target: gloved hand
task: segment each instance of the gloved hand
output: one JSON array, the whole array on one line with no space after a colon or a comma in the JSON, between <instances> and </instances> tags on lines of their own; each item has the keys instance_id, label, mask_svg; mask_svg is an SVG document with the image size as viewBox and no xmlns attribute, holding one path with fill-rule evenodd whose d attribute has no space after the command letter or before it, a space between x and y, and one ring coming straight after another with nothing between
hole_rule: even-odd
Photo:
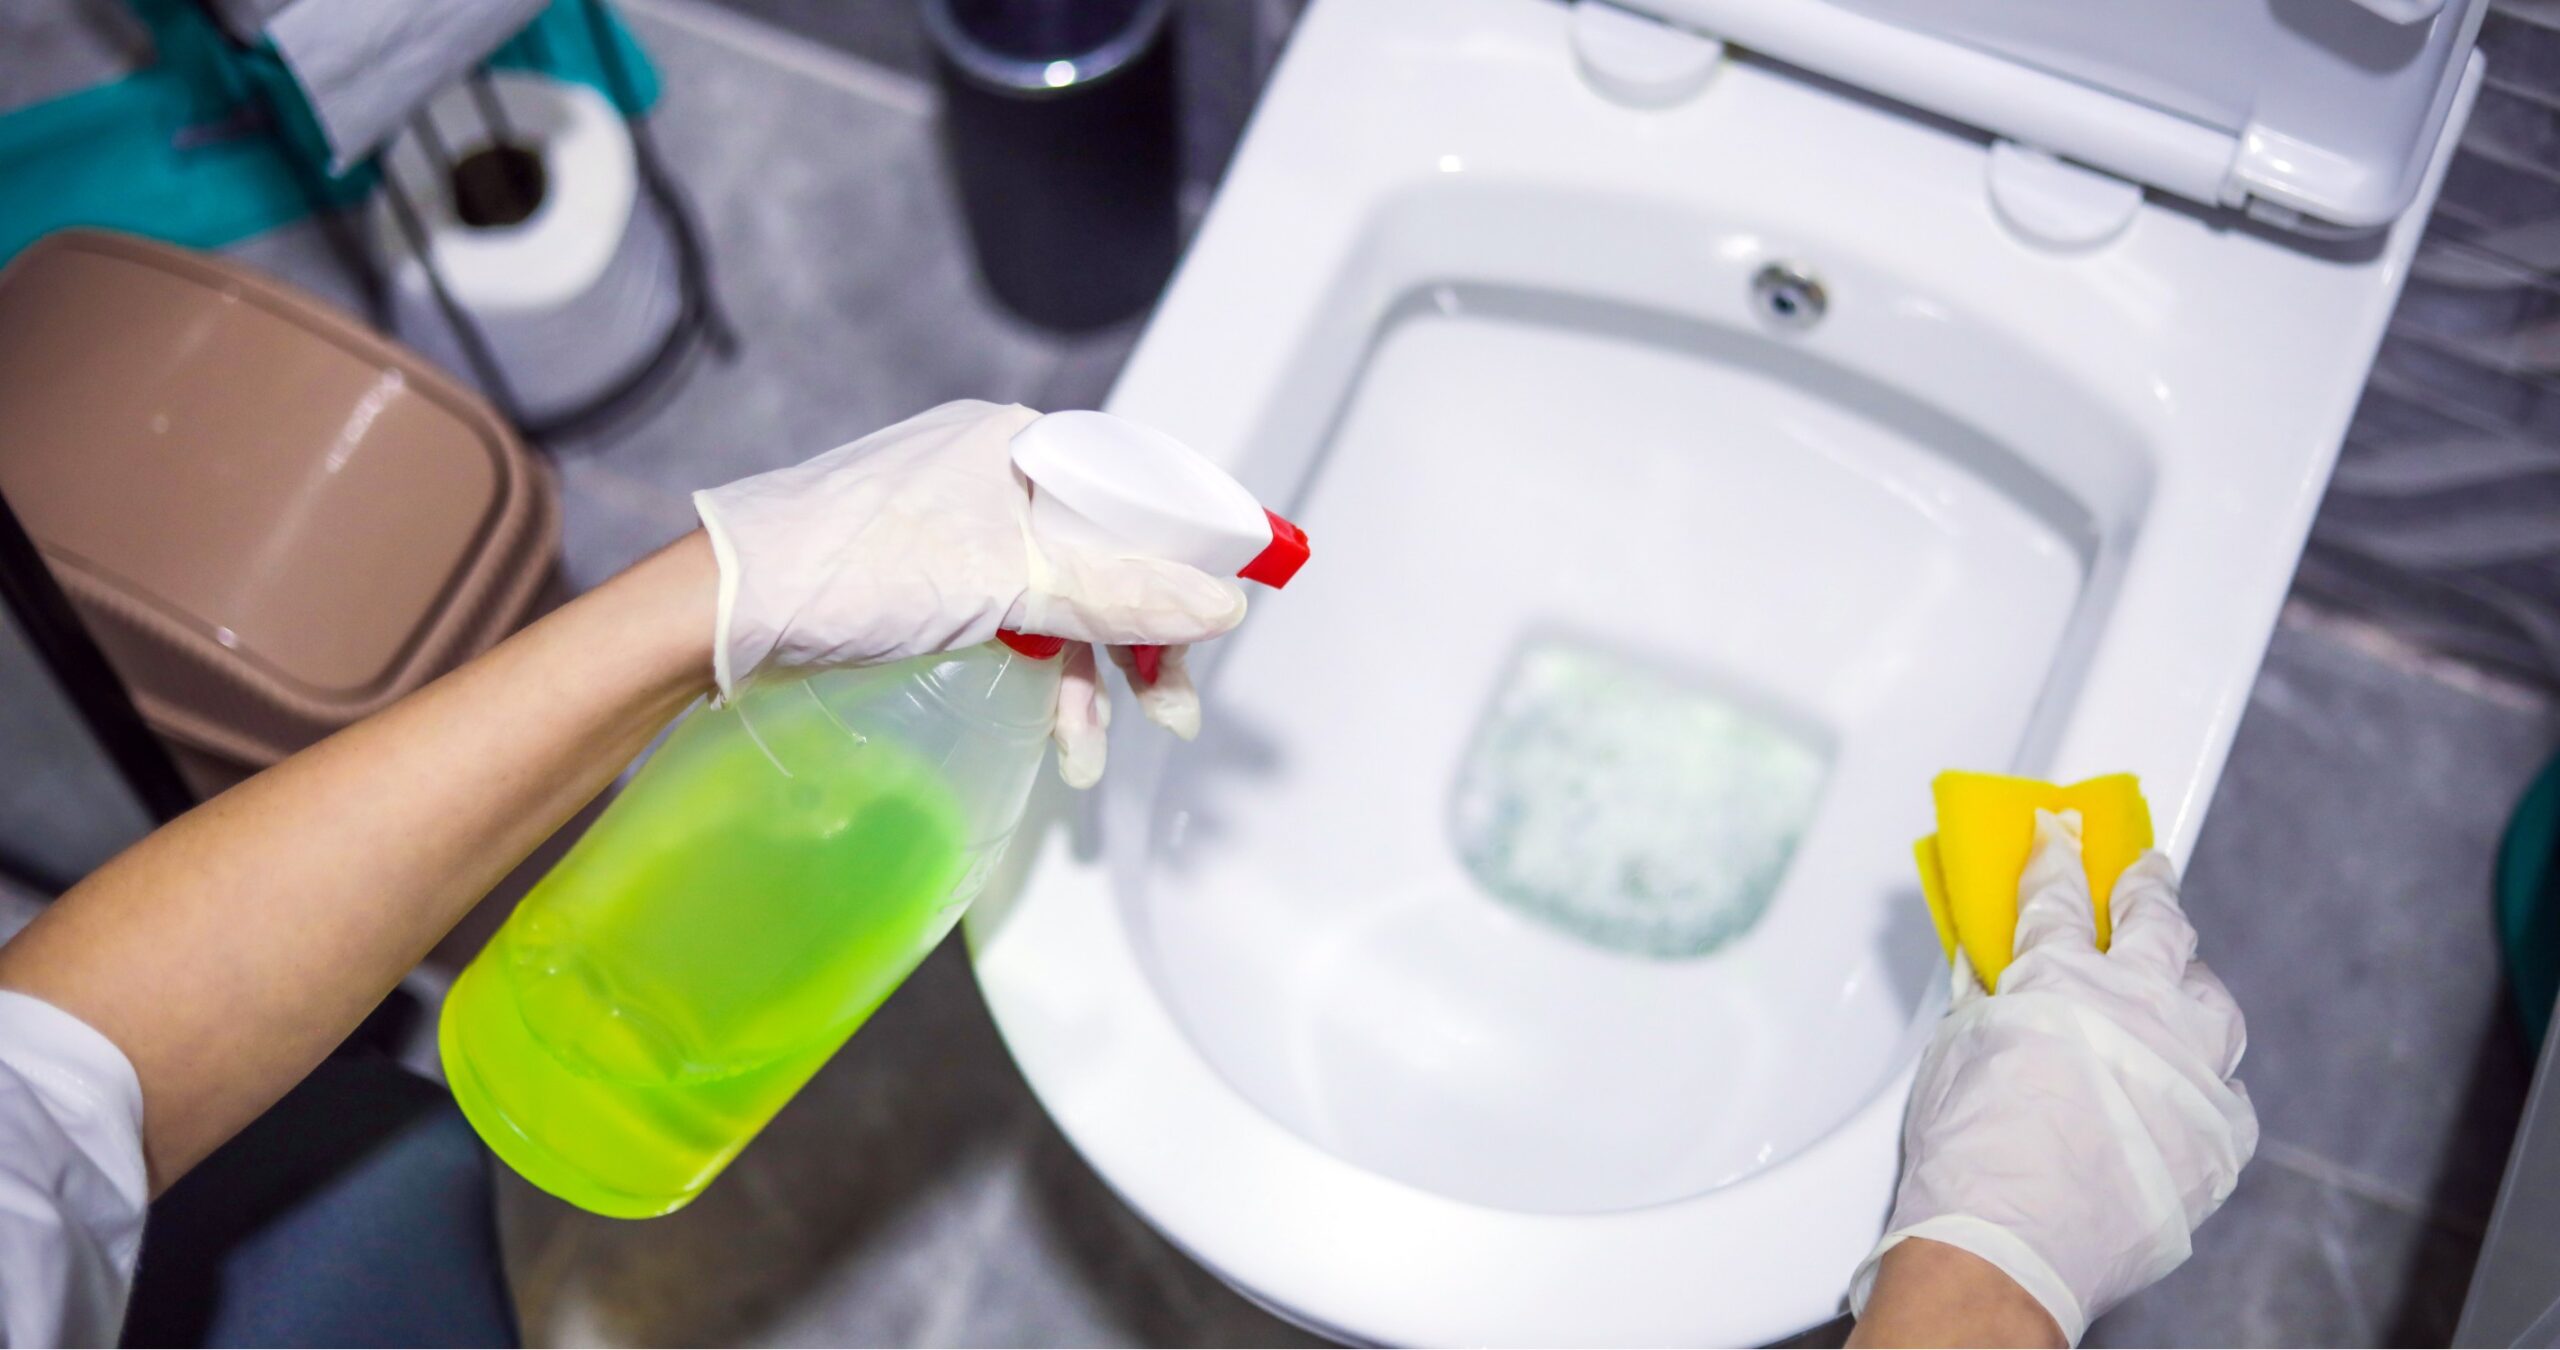
<instances>
[{"instance_id":1,"label":"gloved hand","mask_svg":"<svg viewBox=\"0 0 2560 1350\"><path fill-rule=\"evenodd\" d=\"M2243 1017L2220 980L2195 956L2196 935L2180 908L2176 871L2161 853L2147 853L2113 886L2111 950L2098 952L2075 812L2038 813L2036 842L2022 880L2015 960L1989 995L1960 961L1956 1005L1924 1053L1903 1128L1904 1170L1887 1234L1852 1279L1851 1310L1862 1314L1884 1252L1910 1237L1962 1248L2000 1268L2041 1304L2075 1346L2093 1319L2182 1263L2191 1252L2191 1232L2226 1199L2259 1140L2255 1112L2235 1073L2246 1044Z\"/></svg>"},{"instance_id":2,"label":"gloved hand","mask_svg":"<svg viewBox=\"0 0 2560 1350\"><path fill-rule=\"evenodd\" d=\"M989 641L999 628L1069 638L1054 731L1062 777L1079 788L1099 779L1108 714L1090 644L1182 644L1216 637L1242 620L1246 603L1236 583L1175 562L1035 543L1029 530L1029 487L1010 464L1009 439L1039 414L1027 408L963 400L943 405L804 462L693 495L721 572L713 668L721 698L733 697L751 676L815 668L883 664ZM1150 718L1188 738L1200 724L1196 695L1176 661L1139 701Z\"/></svg>"}]
</instances>

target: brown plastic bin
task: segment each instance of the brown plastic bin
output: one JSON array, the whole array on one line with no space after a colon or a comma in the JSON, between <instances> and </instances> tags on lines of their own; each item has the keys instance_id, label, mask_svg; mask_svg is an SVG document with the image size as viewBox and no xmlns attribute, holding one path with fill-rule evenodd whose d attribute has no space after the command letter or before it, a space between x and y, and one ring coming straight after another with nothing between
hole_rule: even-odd
<instances>
[{"instance_id":1,"label":"brown plastic bin","mask_svg":"<svg viewBox=\"0 0 2560 1350\"><path fill-rule=\"evenodd\" d=\"M383 707L489 646L524 621L552 569L559 545L559 506L550 471L479 397L411 352L316 299L221 258L121 235L81 230L49 235L0 270L0 486L154 726L180 748L248 767L263 766Z\"/></svg>"}]
</instances>

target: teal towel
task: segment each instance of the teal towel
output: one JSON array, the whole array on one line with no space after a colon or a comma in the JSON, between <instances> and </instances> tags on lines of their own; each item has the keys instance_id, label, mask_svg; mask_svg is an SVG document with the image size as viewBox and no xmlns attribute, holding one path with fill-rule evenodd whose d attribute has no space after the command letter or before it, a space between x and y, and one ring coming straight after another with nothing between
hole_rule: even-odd
<instances>
[{"instance_id":1,"label":"teal towel","mask_svg":"<svg viewBox=\"0 0 2560 1350\"><path fill-rule=\"evenodd\" d=\"M299 218L311 209L311 186L335 205L359 201L376 182L370 163L332 178L318 128L284 64L269 49L241 50L190 0L127 0L151 33L155 64L126 78L0 114L0 263L44 235L72 225L114 229L198 248L219 247ZM616 97L586 13L586 0L556 0L490 57L491 64L584 83ZM654 105L660 91L658 74L627 29L607 10L606 23L631 83L630 98L617 100L626 116L638 116ZM268 96L287 112L283 127L268 126Z\"/></svg>"}]
</instances>

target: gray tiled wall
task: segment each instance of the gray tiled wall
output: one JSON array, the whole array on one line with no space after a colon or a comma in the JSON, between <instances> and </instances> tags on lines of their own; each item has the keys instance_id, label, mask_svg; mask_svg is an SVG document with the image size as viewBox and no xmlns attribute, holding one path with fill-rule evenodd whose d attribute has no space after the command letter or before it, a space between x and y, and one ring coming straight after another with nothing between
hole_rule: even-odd
<instances>
[{"instance_id":1,"label":"gray tiled wall","mask_svg":"<svg viewBox=\"0 0 2560 1350\"><path fill-rule=\"evenodd\" d=\"M2560 284L2560 4L2550 0L2499 0L2481 31L2489 75L2341 458L2297 585L2306 594L2367 612L2420 641L2547 683L2560 679Z\"/></svg>"}]
</instances>

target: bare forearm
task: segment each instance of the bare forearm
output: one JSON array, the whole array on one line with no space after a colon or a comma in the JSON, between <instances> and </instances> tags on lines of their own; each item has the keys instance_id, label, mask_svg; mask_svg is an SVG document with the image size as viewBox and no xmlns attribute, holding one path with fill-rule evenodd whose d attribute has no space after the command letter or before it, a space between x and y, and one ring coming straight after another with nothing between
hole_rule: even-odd
<instances>
[{"instance_id":1,"label":"bare forearm","mask_svg":"<svg viewBox=\"0 0 2560 1350\"><path fill-rule=\"evenodd\" d=\"M2064 1344L2060 1328L2041 1306L1999 1268L1963 1249L1913 1238L1896 1245L1884 1254L1864 1313L1846 1343L1852 1347L1930 1347L1963 1346L2058 1347Z\"/></svg>"},{"instance_id":2,"label":"bare forearm","mask_svg":"<svg viewBox=\"0 0 2560 1350\"><path fill-rule=\"evenodd\" d=\"M716 570L700 536L690 536L404 701L260 774L139 843L68 893L0 953L0 984L44 998L95 1025L132 1059L144 1089L146 1153L156 1187L164 1187L270 1104L322 1058L480 897L593 795L707 684Z\"/></svg>"}]
</instances>

